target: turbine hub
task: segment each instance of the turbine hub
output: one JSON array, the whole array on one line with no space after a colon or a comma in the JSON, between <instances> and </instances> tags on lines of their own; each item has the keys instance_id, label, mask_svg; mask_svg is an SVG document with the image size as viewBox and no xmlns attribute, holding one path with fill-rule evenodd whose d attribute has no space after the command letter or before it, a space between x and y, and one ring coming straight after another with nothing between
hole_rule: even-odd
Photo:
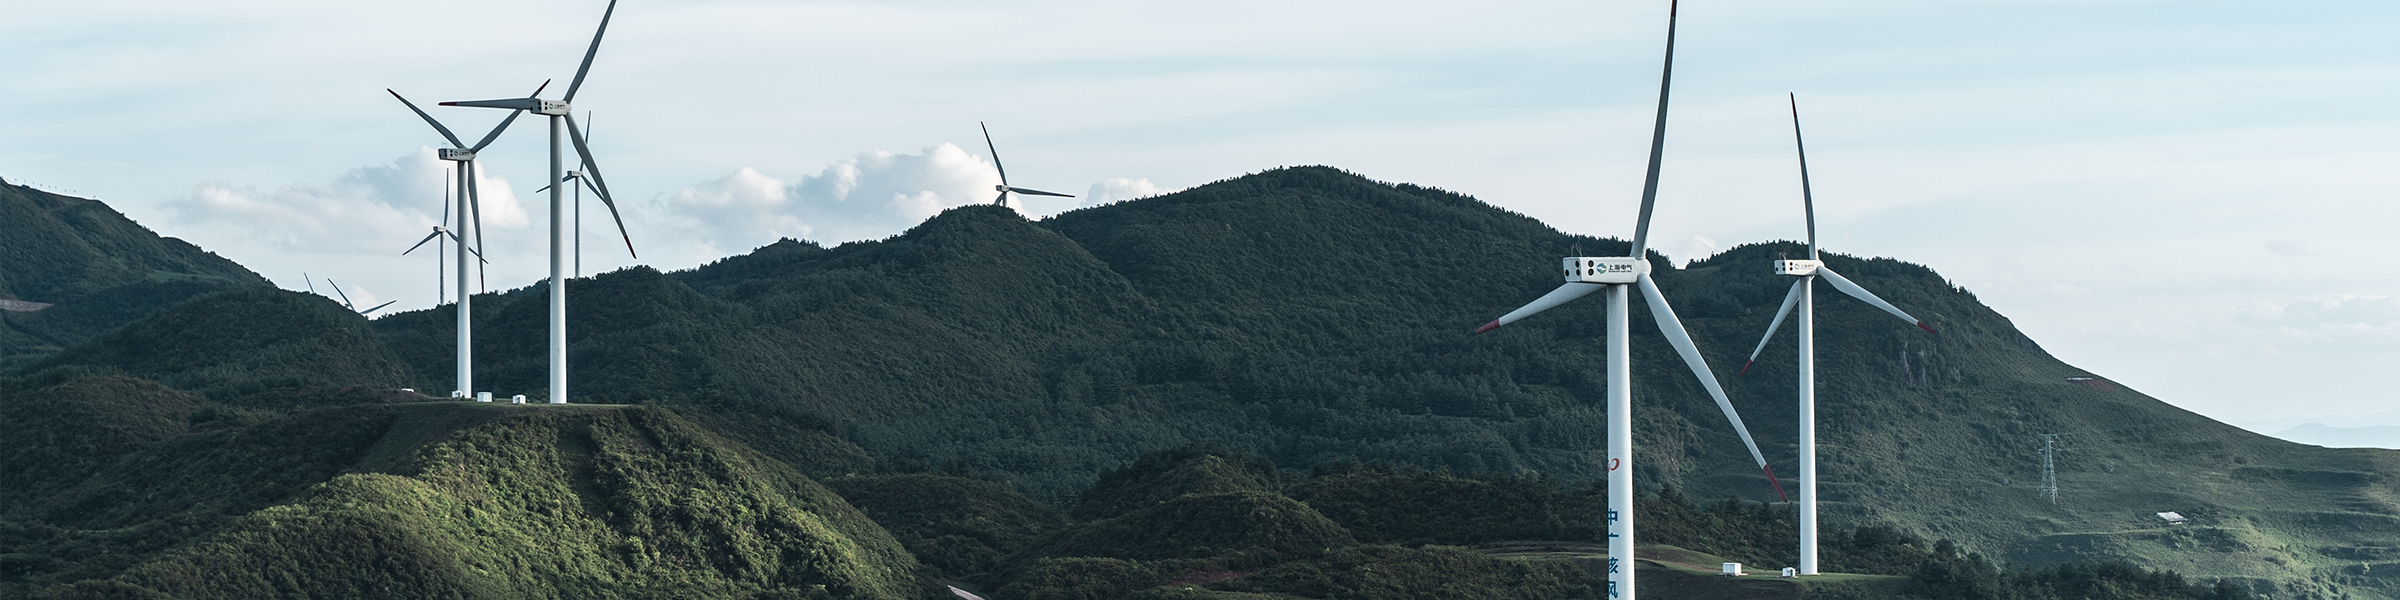
<instances>
[{"instance_id":1,"label":"turbine hub","mask_svg":"<svg viewBox=\"0 0 2400 600\"><path fill-rule=\"evenodd\" d=\"M1774 262L1775 274L1793 276L1807 276L1812 275L1823 266L1823 262L1819 260L1778 260Z\"/></svg>"},{"instance_id":2,"label":"turbine hub","mask_svg":"<svg viewBox=\"0 0 2400 600\"><path fill-rule=\"evenodd\" d=\"M456 148L441 148L437 150L437 157L442 160L457 162L467 162L475 160L476 154L475 150Z\"/></svg>"},{"instance_id":3,"label":"turbine hub","mask_svg":"<svg viewBox=\"0 0 2400 600\"><path fill-rule=\"evenodd\" d=\"M1566 282L1575 283L1623 284L1635 283L1638 277L1651 271L1648 261L1630 257L1567 257L1562 260L1562 270Z\"/></svg>"},{"instance_id":4,"label":"turbine hub","mask_svg":"<svg viewBox=\"0 0 2400 600\"><path fill-rule=\"evenodd\" d=\"M995 185L995 191L1006 192L1010 189L1004 184L999 184Z\"/></svg>"}]
</instances>

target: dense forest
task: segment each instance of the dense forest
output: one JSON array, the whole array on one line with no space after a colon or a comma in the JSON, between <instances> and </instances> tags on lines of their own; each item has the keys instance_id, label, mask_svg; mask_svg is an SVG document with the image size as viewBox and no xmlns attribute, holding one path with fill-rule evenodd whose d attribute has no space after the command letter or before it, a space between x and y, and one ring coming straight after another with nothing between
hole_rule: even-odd
<instances>
[{"instance_id":1,"label":"dense forest","mask_svg":"<svg viewBox=\"0 0 2400 600\"><path fill-rule=\"evenodd\" d=\"M391 597L909 597L960 584L998 600L1049 598L1587 597L1602 424L1598 305L1570 306L1480 337L1468 330L1554 287L1559 255L1624 253L1624 241L1571 235L1459 194L1308 167L1282 169L1032 222L998 206L954 208L896 237L829 248L790 239L685 272L634 268L571 281L569 337L577 406L513 407L448 403L452 306L365 320L325 298L248 284L213 287L103 323L70 344L15 342L0 393L0 595L79 597L332 595L349 574L377 573ZM2346 597L2399 589L2400 523L2390 452L2306 448L2239 431L2122 388L2092 388L1972 295L1919 264L1827 254L1829 264L1938 327L1931 335L1843 298L1821 303L1818 347L1829 564L1856 579L1730 583L1679 567L1721 558L1771 568L1792 562L1791 519L1710 403L1651 329L1635 328L1636 476L1643 492L1645 590L1764 585L1817 598ZM1686 264L1652 253L1657 276L1782 474L1795 471L1789 334L1745 377L1732 374L1788 286L1766 266L1798 245L1754 243ZM476 298L479 388L541 397L545 287L535 286ZM2073 441L2057 505L2032 493L2041 433ZM252 581L194 577L211 569L306 573ZM81 303L63 296L48 310L6 315L10 327ZM2144 519L2166 509L2194 517L2182 527ZM557 546L533 560L512 547Z\"/></svg>"}]
</instances>

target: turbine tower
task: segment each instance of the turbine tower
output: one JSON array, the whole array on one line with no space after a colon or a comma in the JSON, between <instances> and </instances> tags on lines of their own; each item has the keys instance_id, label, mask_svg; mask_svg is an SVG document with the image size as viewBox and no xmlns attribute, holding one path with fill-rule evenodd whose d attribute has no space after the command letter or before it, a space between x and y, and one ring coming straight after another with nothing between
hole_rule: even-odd
<instances>
[{"instance_id":1,"label":"turbine tower","mask_svg":"<svg viewBox=\"0 0 2400 600\"><path fill-rule=\"evenodd\" d=\"M1804 260L1778 260L1773 263L1777 274L1797 277L1764 336L1743 367L1746 372L1789 314L1797 307L1797 368L1799 453L1799 564L1796 572L1801 575L1820 574L1818 563L1818 475L1816 461L1814 333L1813 324L1814 306L1813 283L1820 275L1836 289L1908 321L1929 332L1935 331L1930 325L1909 315L1825 266L1819 257L1813 206L1795 97L1791 97L1810 255Z\"/></svg>"},{"instance_id":2,"label":"turbine tower","mask_svg":"<svg viewBox=\"0 0 2400 600\"><path fill-rule=\"evenodd\" d=\"M572 114L572 102L588 73L617 1L611 0L577 72L564 96L558 101L543 100L535 96L509 99L442 102L443 106L494 108L511 110L513 115L527 111L550 117L550 167L548 181L564 181L562 132L571 139L582 164L581 176L588 178L600 200L608 207L631 254L637 258L613 200L590 152L585 138ZM567 404L566 371L566 232L565 205L561 186L551 185L550 191L550 281L548 342L549 374L549 404Z\"/></svg>"},{"instance_id":3,"label":"turbine tower","mask_svg":"<svg viewBox=\"0 0 2400 600\"><path fill-rule=\"evenodd\" d=\"M453 235L476 237L475 246L481 246L483 237L480 231L479 193L475 181L475 165L477 153L495 140L513 121L518 115L511 113L474 146L466 145L445 126L393 90L386 90L440 133L452 146L437 150L440 159L457 163L457 202L458 226ZM461 250L457 256L456 297L456 355L454 397L473 397L471 293L468 287L469 253L467 240L457 237ZM535 92L537 94L549 84L546 80ZM474 255L480 257L483 253L476 251Z\"/></svg>"},{"instance_id":4,"label":"turbine tower","mask_svg":"<svg viewBox=\"0 0 2400 600\"><path fill-rule=\"evenodd\" d=\"M1608 506L1606 515L1609 546L1609 599L1634 599L1632 441L1629 295L1638 288L1658 327L1727 418L1780 497L1783 492L1733 405L1651 277L1651 265L1646 259L1646 235L1655 202L1660 173L1670 85L1676 12L1672 2L1660 95L1641 207L1630 254L1623 257L1568 257L1561 262L1566 283L1546 295L1475 330L1478 335L1595 292L1606 291L1606 378L1607 382Z\"/></svg>"},{"instance_id":5,"label":"turbine tower","mask_svg":"<svg viewBox=\"0 0 2400 600\"><path fill-rule=\"evenodd\" d=\"M988 126L979 122L987 142L987 147L991 152L995 167L1002 182L994 187L1000 193L995 199L995 206L1006 206L1008 195L1012 192L1022 194L1072 198L1072 195L1022 188L1013 187L1008 184L1004 168L988 131Z\"/></svg>"}]
</instances>

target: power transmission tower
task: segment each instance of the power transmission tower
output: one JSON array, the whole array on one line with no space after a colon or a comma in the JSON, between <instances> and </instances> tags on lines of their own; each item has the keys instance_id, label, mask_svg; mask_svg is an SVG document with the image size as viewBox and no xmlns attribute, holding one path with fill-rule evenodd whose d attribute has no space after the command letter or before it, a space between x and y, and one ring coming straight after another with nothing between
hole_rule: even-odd
<instances>
[{"instance_id":1,"label":"power transmission tower","mask_svg":"<svg viewBox=\"0 0 2400 600\"><path fill-rule=\"evenodd\" d=\"M2042 454L2042 472L2039 493L2051 502L2055 506L2057 502L2057 494L2058 490L2055 473L2054 457L2056 452L2055 441L2057 434L2042 434L2044 444L2041 450Z\"/></svg>"}]
</instances>

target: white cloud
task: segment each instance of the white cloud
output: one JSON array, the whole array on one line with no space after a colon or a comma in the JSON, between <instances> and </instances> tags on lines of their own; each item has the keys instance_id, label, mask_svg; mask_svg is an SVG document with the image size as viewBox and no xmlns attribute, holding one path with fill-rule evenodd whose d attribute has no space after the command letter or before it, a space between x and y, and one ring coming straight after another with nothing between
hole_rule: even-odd
<instances>
[{"instance_id":1,"label":"white cloud","mask_svg":"<svg viewBox=\"0 0 2400 600\"><path fill-rule=\"evenodd\" d=\"M1156 196L1179 191L1174 189L1162 189L1148 179L1108 178L1093 184L1089 187L1081 205L1085 207L1094 206L1127 200Z\"/></svg>"},{"instance_id":2,"label":"white cloud","mask_svg":"<svg viewBox=\"0 0 2400 600\"><path fill-rule=\"evenodd\" d=\"M270 192L218 183L196 184L188 196L164 204L173 221L192 233L188 236L227 247L262 246L279 251L327 254L387 254L414 242L442 217L445 164L427 147L389 163L352 169L325 183L293 183ZM520 229L530 226L530 219L505 180L478 173L477 182L485 228Z\"/></svg>"},{"instance_id":3,"label":"white cloud","mask_svg":"<svg viewBox=\"0 0 2400 600\"><path fill-rule=\"evenodd\" d=\"M990 201L998 176L992 165L952 144L943 143L909 155L876 150L839 161L789 184L746 166L730 175L680 190L667 199L664 212L676 216L684 245L710 259L769 243L780 237L804 238L827 243L879 238L898 233L948 208Z\"/></svg>"}]
</instances>

